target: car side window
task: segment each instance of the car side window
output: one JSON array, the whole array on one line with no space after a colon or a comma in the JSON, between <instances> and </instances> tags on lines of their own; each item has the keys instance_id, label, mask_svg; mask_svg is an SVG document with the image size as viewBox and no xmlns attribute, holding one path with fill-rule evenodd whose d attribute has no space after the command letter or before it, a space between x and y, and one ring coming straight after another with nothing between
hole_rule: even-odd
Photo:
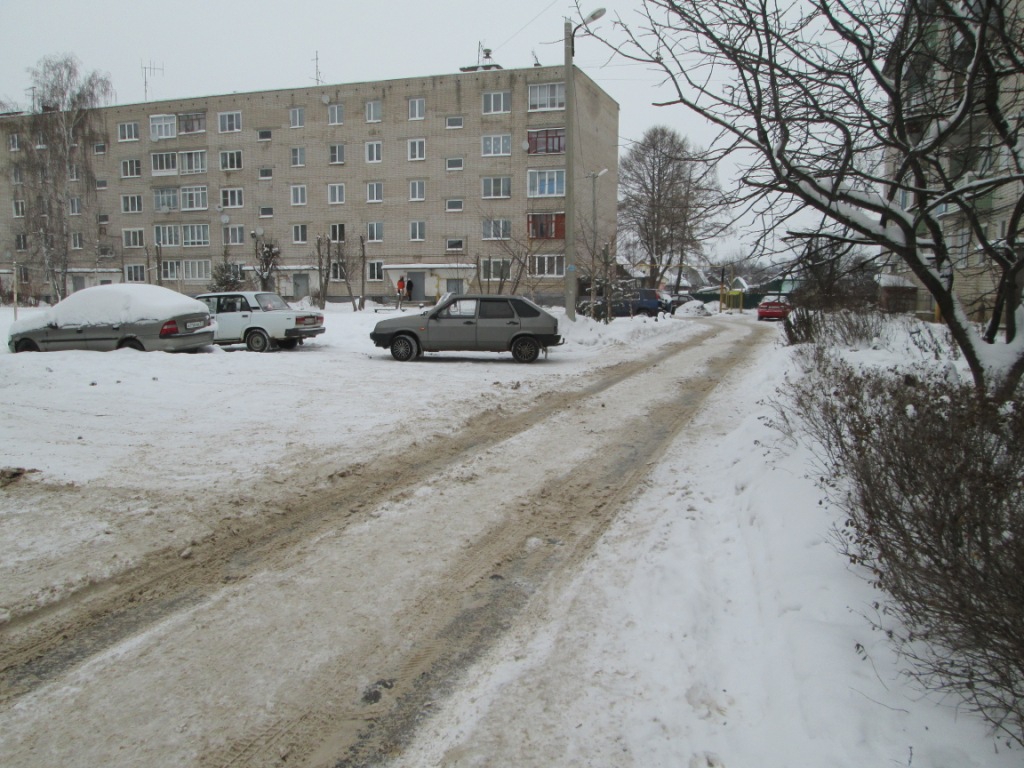
<instances>
[{"instance_id":1,"label":"car side window","mask_svg":"<svg viewBox=\"0 0 1024 768\"><path fill-rule=\"evenodd\" d=\"M511 302L520 318L531 317L537 317L541 314L538 310L520 299L512 299Z\"/></svg>"},{"instance_id":2,"label":"car side window","mask_svg":"<svg viewBox=\"0 0 1024 768\"><path fill-rule=\"evenodd\" d=\"M241 299L238 297L221 297L219 312L222 313L233 313L241 311Z\"/></svg>"},{"instance_id":3,"label":"car side window","mask_svg":"<svg viewBox=\"0 0 1024 768\"><path fill-rule=\"evenodd\" d=\"M507 300L485 300L481 303L480 310L480 319L511 319L515 317L512 307Z\"/></svg>"},{"instance_id":4,"label":"car side window","mask_svg":"<svg viewBox=\"0 0 1024 768\"><path fill-rule=\"evenodd\" d=\"M442 319L449 318L472 318L476 316L477 301L474 299L463 299L455 301L440 312L438 317Z\"/></svg>"}]
</instances>

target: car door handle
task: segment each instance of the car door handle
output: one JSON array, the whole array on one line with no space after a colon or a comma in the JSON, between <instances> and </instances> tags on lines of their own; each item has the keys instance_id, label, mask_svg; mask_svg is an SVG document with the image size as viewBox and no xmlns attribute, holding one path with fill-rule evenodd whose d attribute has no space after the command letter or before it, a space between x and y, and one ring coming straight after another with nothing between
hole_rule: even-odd
<instances>
[{"instance_id":1,"label":"car door handle","mask_svg":"<svg viewBox=\"0 0 1024 768\"><path fill-rule=\"evenodd\" d=\"M518 321L512 320L511 321L507 321L506 325L513 326L519 325Z\"/></svg>"},{"instance_id":2,"label":"car door handle","mask_svg":"<svg viewBox=\"0 0 1024 768\"><path fill-rule=\"evenodd\" d=\"M471 320L464 321L463 325L471 325L475 324L475 322Z\"/></svg>"}]
</instances>

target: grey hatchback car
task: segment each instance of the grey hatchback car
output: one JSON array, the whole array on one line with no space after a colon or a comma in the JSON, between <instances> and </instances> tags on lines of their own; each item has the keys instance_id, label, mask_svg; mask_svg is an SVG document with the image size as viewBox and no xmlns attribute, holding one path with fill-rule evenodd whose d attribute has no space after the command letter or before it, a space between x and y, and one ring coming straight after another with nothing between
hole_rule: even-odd
<instances>
[{"instance_id":1,"label":"grey hatchback car","mask_svg":"<svg viewBox=\"0 0 1024 768\"><path fill-rule=\"evenodd\" d=\"M453 351L469 351L510 352L516 361L526 363L536 361L542 350L561 344L557 319L525 297L500 295L465 295L445 294L435 306L425 312L380 321L369 336L376 346L390 349L392 356L399 361L413 360L426 352Z\"/></svg>"}]
</instances>

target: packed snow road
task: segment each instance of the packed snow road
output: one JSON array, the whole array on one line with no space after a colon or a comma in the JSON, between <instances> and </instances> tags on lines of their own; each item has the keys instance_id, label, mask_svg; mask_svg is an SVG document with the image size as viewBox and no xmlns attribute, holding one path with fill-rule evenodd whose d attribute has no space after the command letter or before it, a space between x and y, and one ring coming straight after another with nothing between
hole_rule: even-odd
<instances>
[{"instance_id":1,"label":"packed snow road","mask_svg":"<svg viewBox=\"0 0 1024 768\"><path fill-rule=\"evenodd\" d=\"M183 547L169 544L138 553L131 564L36 608L16 600L0 638L0 748L7 768L38 765L355 766L395 757L439 701L458 693L460 674L521 617L532 596L568 578L679 433L695 416L717 384L771 334L761 325L694 320L695 332L639 359L627 359L554 390L542 388L514 409L480 403L453 432L419 433L369 446L366 461L340 465L315 455L249 483L243 495L220 488L202 503L229 509L258 502L262 515L226 515L215 529ZM80 487L33 486L8 488L27 504L77 504L71 496L110 494L109 503L157 504L152 489Z\"/></svg>"}]
</instances>

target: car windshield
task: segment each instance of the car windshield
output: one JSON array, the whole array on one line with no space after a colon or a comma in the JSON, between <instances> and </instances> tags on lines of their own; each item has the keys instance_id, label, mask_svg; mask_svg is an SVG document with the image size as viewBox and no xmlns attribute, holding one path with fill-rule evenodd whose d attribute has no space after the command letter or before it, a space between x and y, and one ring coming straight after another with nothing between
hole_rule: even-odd
<instances>
[{"instance_id":1,"label":"car windshield","mask_svg":"<svg viewBox=\"0 0 1024 768\"><path fill-rule=\"evenodd\" d=\"M289 305L279 295L270 293L261 293L256 295L256 300L263 311L286 310L290 309Z\"/></svg>"}]
</instances>

